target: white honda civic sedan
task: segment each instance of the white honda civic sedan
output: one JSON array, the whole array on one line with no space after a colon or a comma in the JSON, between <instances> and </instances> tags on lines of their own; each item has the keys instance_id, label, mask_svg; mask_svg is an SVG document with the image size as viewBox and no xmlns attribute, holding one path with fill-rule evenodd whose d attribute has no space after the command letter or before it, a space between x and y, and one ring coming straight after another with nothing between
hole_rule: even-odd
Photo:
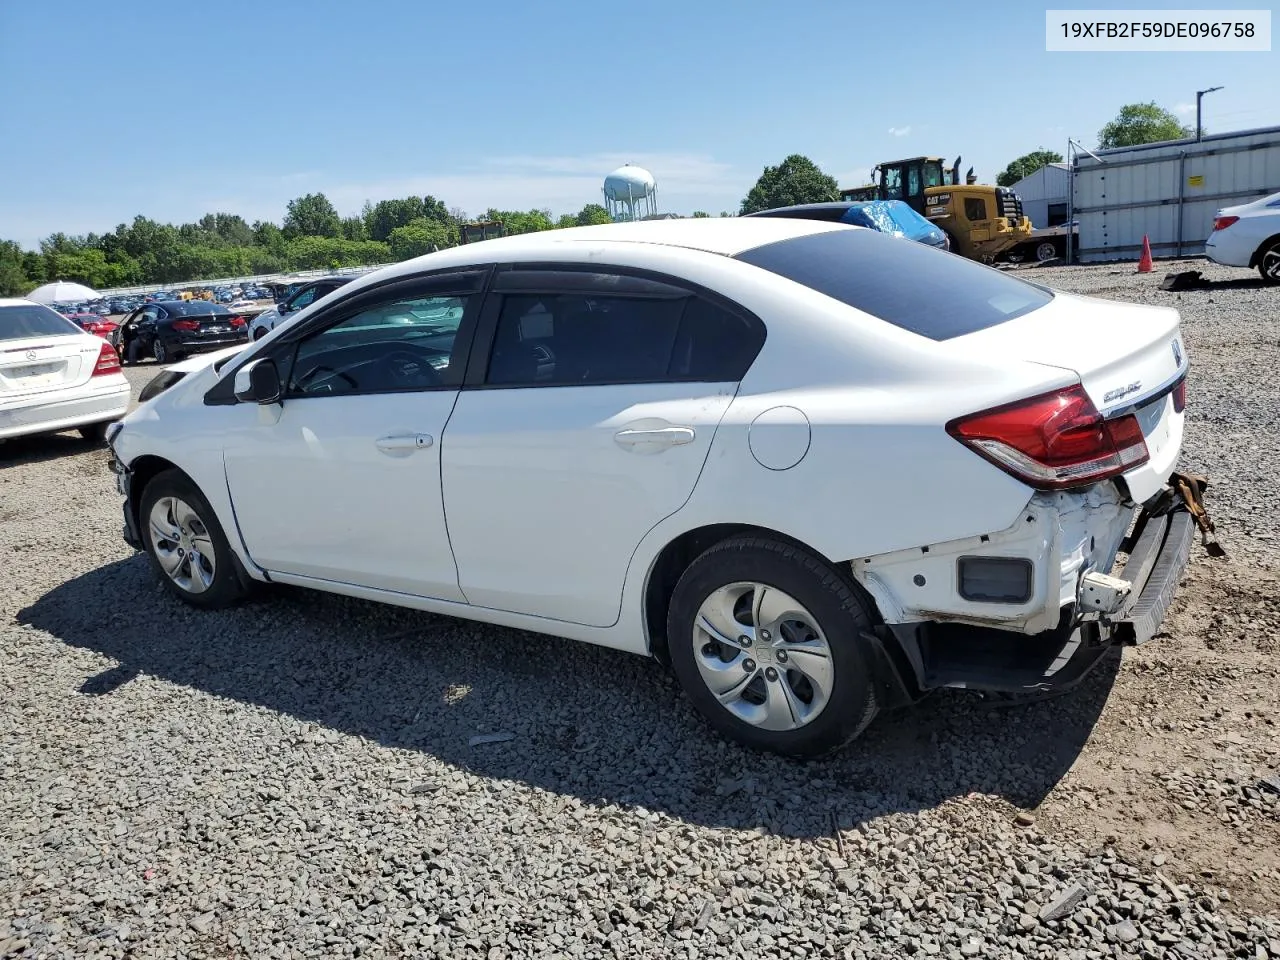
<instances>
[{"instance_id":1,"label":"white honda civic sedan","mask_svg":"<svg viewBox=\"0 0 1280 960\"><path fill-rule=\"evenodd\" d=\"M1142 642L1154 635L1187 561L1194 533L1192 508L1175 496L1188 362L1177 311L1069 296L935 249L856 227L806 220L725 217L613 224L496 239L427 255L359 278L254 344L189 372L137 408L109 438L124 504L125 533L177 596L201 608L232 604L260 581L296 585L585 641L658 658L672 668L697 709L721 732L750 746L796 756L820 756L857 736L880 710L913 702L939 686L1038 691L1078 681L1111 644Z\"/></svg>"},{"instance_id":2,"label":"white honda civic sedan","mask_svg":"<svg viewBox=\"0 0 1280 960\"><path fill-rule=\"evenodd\" d=\"M110 423L126 414L131 391L114 348L103 338L87 333L76 324L45 305L22 299L0 299L0 439L77 429L86 439L101 442Z\"/></svg>"}]
</instances>

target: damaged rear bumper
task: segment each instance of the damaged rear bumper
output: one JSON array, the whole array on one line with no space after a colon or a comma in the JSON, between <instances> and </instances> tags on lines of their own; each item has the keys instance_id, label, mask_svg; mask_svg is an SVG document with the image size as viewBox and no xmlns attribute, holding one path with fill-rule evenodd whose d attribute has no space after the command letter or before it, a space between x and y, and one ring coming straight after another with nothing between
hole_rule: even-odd
<instances>
[{"instance_id":1,"label":"damaged rear bumper","mask_svg":"<svg viewBox=\"0 0 1280 960\"><path fill-rule=\"evenodd\" d=\"M1165 490L1125 518L1137 518L1126 538L1127 521L1101 544L1096 529L1088 535L1092 556L1084 557L1059 541L1056 553L1050 536L1042 560L1075 584L1069 603L1064 585L1062 605L1055 605L1053 624L1034 631L1025 628L1037 618L1029 617L1021 623L952 615L931 619L889 618L874 632L883 663L894 671L884 690L890 702L908 702L939 686L1010 692L1034 692L1064 689L1083 679L1112 646L1144 644L1158 633L1187 565L1198 528L1207 539L1213 528L1203 510L1202 496L1206 480L1176 473ZM1079 531L1093 525L1080 519L1065 523L1059 518L1057 530ZM942 545L953 567L956 554ZM1210 545L1210 554L1222 555L1216 543ZM1123 565L1116 562L1118 553L1128 554ZM1026 523L1030 527L1045 520L1042 516ZM1103 598L1091 594L1092 589L1102 590Z\"/></svg>"}]
</instances>

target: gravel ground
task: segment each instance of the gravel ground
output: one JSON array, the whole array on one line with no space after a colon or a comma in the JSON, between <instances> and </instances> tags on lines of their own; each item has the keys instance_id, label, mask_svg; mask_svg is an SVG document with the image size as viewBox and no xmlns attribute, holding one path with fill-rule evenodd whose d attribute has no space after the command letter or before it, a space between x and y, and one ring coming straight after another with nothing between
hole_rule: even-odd
<instances>
[{"instance_id":1,"label":"gravel ground","mask_svg":"<svg viewBox=\"0 0 1280 960\"><path fill-rule=\"evenodd\" d=\"M1181 308L1193 366L1187 465L1211 474L1208 502L1229 558L1196 557L1161 638L1111 659L1069 696L1014 706L955 691L879 721L840 757L808 766L747 753L708 734L658 665L613 651L286 588L235 611L201 615L170 600L119 537L119 508L103 455L70 435L0 445L0 550L7 589L0 599L0 957L603 956L1193 958L1280 959L1280 786L1264 779L1280 772L1280 573L1274 371L1280 366L1280 292L1256 287L1246 273L1191 263L1220 285L1175 295L1128 267L1028 268L1036 279L1078 291ZM150 364L128 371L137 388L155 372ZM481 733L511 738L471 743Z\"/></svg>"}]
</instances>

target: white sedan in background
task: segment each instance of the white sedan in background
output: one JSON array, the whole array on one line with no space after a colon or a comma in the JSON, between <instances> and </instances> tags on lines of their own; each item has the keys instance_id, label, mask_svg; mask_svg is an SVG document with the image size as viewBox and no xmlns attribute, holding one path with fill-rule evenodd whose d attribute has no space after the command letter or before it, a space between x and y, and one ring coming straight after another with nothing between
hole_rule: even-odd
<instances>
[{"instance_id":1,"label":"white sedan in background","mask_svg":"<svg viewBox=\"0 0 1280 960\"><path fill-rule=\"evenodd\" d=\"M26 435L57 432L75 428L87 439L101 442L108 424L126 415L131 393L115 349L104 339L88 332L50 308L26 299L0 299L0 440Z\"/></svg>"},{"instance_id":2,"label":"white sedan in background","mask_svg":"<svg viewBox=\"0 0 1280 960\"><path fill-rule=\"evenodd\" d=\"M1207 258L1218 264L1241 267L1257 267L1264 281L1280 285L1280 192L1249 203L1223 208L1217 211L1212 232L1205 245Z\"/></svg>"},{"instance_id":3,"label":"white sedan in background","mask_svg":"<svg viewBox=\"0 0 1280 960\"><path fill-rule=\"evenodd\" d=\"M108 437L124 505L125 535L179 599L210 609L239 601L257 581L291 584L600 644L668 662L697 709L722 733L752 747L805 757L827 753L859 734L877 713L945 686L1014 691L1059 688L1079 680L1112 644L1142 642L1154 636L1188 559L1195 525L1170 488L1183 437L1186 361L1178 312L1059 293L953 255L850 225L782 218L724 218L612 224L497 239L427 255L360 277L255 343L184 373L127 417Z\"/></svg>"}]
</instances>

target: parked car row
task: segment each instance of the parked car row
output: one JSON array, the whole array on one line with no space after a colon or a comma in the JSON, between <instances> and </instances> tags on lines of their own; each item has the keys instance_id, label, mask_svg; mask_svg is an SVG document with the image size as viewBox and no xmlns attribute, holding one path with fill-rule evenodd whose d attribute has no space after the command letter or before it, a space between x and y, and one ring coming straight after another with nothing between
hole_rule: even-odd
<instances>
[{"instance_id":1,"label":"parked car row","mask_svg":"<svg viewBox=\"0 0 1280 960\"><path fill-rule=\"evenodd\" d=\"M648 221L522 235L467 245L384 268L317 295L257 339L165 368L143 392L143 405L107 431L128 542L146 555L173 595L198 608L235 604L260 580L308 587L607 645L668 662L693 703L715 729L750 746L802 757L824 754L857 735L879 711L914 702L940 686L1036 692L1076 683L1112 645L1152 639L1187 561L1197 527L1176 489L1203 489L1175 471L1182 441L1188 359L1177 311L1069 295L919 243L830 220L779 216ZM203 316L176 346L193 350L215 343ZM158 323L133 335L138 345L165 337ZM162 304L169 322L196 319Z\"/></svg>"}]
</instances>

